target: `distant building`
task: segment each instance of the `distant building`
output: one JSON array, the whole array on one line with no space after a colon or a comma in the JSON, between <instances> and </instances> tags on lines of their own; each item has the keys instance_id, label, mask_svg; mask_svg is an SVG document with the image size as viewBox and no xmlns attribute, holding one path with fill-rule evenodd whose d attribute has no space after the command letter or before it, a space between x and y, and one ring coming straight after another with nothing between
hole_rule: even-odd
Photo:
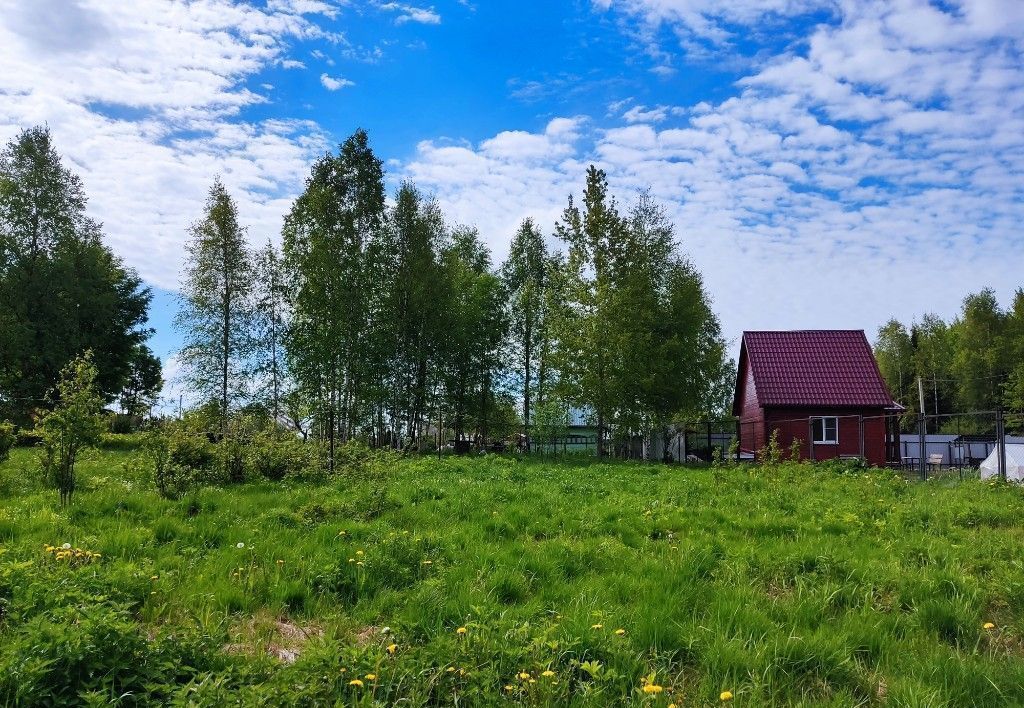
<instances>
[{"instance_id":1,"label":"distant building","mask_svg":"<svg viewBox=\"0 0 1024 708\"><path fill-rule=\"evenodd\" d=\"M863 330L806 330L802 331L744 331L741 346L733 413L739 420L740 448L743 453L753 453L763 448L774 430L778 431L779 444L786 452L798 439L801 459L824 460L839 457L862 457L872 464L881 465L898 458L894 413L903 410L893 400L882 377Z\"/></svg>"}]
</instances>

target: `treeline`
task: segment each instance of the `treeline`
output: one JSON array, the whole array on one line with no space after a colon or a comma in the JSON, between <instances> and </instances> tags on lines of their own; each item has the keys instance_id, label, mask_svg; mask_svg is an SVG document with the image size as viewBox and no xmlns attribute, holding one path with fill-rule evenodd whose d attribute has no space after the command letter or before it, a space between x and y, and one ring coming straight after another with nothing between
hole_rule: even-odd
<instances>
[{"instance_id":1,"label":"treeline","mask_svg":"<svg viewBox=\"0 0 1024 708\"><path fill-rule=\"evenodd\" d=\"M1001 308L992 289L986 289L965 298L959 315L948 323L931 313L908 326L893 319L880 328L874 347L879 366L894 398L908 409L908 423L920 410L918 381L920 377L924 391L925 413L929 415L990 411L1000 408L1016 412L1024 412L1024 290L1018 289L1008 309ZM951 420L944 425L932 423L928 430L954 430L958 422ZM959 422L961 432L971 432L968 418ZM983 428L986 422L976 421Z\"/></svg>"},{"instance_id":2,"label":"treeline","mask_svg":"<svg viewBox=\"0 0 1024 708\"><path fill-rule=\"evenodd\" d=\"M145 326L151 294L133 270L126 267L103 242L102 226L86 214L87 199L80 178L62 165L47 129L39 127L24 131L7 144L0 156L0 421L8 419L23 427L30 426L53 401L46 396L64 367L77 356L91 349L98 372L95 384L104 404L118 401L122 412L135 416L147 413L162 385L160 363L145 344L151 333Z\"/></svg>"},{"instance_id":3,"label":"treeline","mask_svg":"<svg viewBox=\"0 0 1024 708\"><path fill-rule=\"evenodd\" d=\"M320 157L285 220L279 250L271 243L254 252L248 246L235 203L219 180L213 184L203 215L192 227L178 325L186 337L181 359L189 387L218 412L225 428L233 410L260 405L275 419L326 442L332 459L336 444L357 438L374 446L423 449L433 444L438 430L450 431L458 445L482 446L520 431L565 429L570 408L581 409L599 430L599 453L632 435L666 427L681 417L714 414L728 406L733 369L700 275L680 253L666 213L646 194L623 213L609 192L604 172L590 167L581 203L570 199L554 230L553 249L535 222L527 218L514 236L506 262L495 265L476 228L448 224L437 203L406 182L388 202L382 164L370 148L366 133L357 131L334 152Z\"/></svg>"}]
</instances>

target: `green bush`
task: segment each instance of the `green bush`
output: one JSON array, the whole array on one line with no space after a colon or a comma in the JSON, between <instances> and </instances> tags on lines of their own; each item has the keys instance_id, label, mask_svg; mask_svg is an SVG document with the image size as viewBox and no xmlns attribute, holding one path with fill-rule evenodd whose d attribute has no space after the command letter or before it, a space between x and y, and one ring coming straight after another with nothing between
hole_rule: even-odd
<instances>
[{"instance_id":1,"label":"green bush","mask_svg":"<svg viewBox=\"0 0 1024 708\"><path fill-rule=\"evenodd\" d=\"M0 464L9 459L10 451L16 443L17 439L14 427L12 423L4 421L0 423Z\"/></svg>"},{"instance_id":2,"label":"green bush","mask_svg":"<svg viewBox=\"0 0 1024 708\"><path fill-rule=\"evenodd\" d=\"M253 472L266 479L277 481L289 476L300 475L312 469L317 463L314 444L304 443L295 436L287 432L268 430L256 435L250 447L249 457Z\"/></svg>"},{"instance_id":3,"label":"green bush","mask_svg":"<svg viewBox=\"0 0 1024 708\"><path fill-rule=\"evenodd\" d=\"M177 499L199 484L212 481L217 457L214 448L204 434L195 432L186 425L178 423L173 423L153 432L146 439L145 447L153 467L153 480L160 494L166 498Z\"/></svg>"}]
</instances>

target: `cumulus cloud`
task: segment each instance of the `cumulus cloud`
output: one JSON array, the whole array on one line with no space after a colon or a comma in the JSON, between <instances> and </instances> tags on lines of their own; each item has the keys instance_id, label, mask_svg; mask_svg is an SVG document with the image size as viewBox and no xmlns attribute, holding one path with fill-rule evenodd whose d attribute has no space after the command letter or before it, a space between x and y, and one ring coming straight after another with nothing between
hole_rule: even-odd
<instances>
[{"instance_id":1,"label":"cumulus cloud","mask_svg":"<svg viewBox=\"0 0 1024 708\"><path fill-rule=\"evenodd\" d=\"M435 11L433 7L425 8L410 5L396 2L387 2L379 4L380 9L396 13L395 24L402 24L410 22L424 24L436 25L441 23L441 15Z\"/></svg>"},{"instance_id":2,"label":"cumulus cloud","mask_svg":"<svg viewBox=\"0 0 1024 708\"><path fill-rule=\"evenodd\" d=\"M320 74L320 82L328 91L335 91L347 87L353 86L356 84L352 81L341 77L332 77L325 73Z\"/></svg>"},{"instance_id":3,"label":"cumulus cloud","mask_svg":"<svg viewBox=\"0 0 1024 708\"><path fill-rule=\"evenodd\" d=\"M894 313L906 318L931 310L951 316L965 293L993 284L1006 300L1021 282L1017 254L1024 253L1024 237L1017 226L1024 218L1024 22L1008 21L1024 13L1020 3L974 2L946 11L922 0L897 3L845 2L836 21L815 26L804 45L771 58L738 82L736 95L715 104L701 103L682 111L634 106L623 115L624 124L599 127L572 118L572 140L551 139L551 125L541 132L503 132L474 146L441 147L424 142L404 173L436 192L443 205L462 220L479 224L501 253L518 220L531 214L550 226L570 192L580 192L585 165L592 161L607 170L613 187L624 196L648 187L667 205L684 245L704 273L731 335L745 328L862 326L872 330ZM638 1L626 4L650 18L702 27L716 17L718 3ZM729 22L754 22L763 12L794 13L808 9L808 3L741 3L727 12Z\"/></svg>"},{"instance_id":4,"label":"cumulus cloud","mask_svg":"<svg viewBox=\"0 0 1024 708\"><path fill-rule=\"evenodd\" d=\"M113 4L97 0L40 0L30 3L0 0L0 140L7 142L20 128L47 123L68 164L82 175L91 200L90 212L104 223L111 245L151 283L165 288L176 288L186 227L197 216L215 172L220 172L237 199L253 240L262 241L280 231L280 217L312 159L328 142L315 123L287 120L246 121L240 117L244 108L267 101L264 96L246 88L246 81L268 66L301 67L301 63L286 57L291 42L313 39L335 42L340 38L318 27L317 13L334 13L335 4L309 0L274 0L262 8L223 0L181 3L152 0Z\"/></svg>"}]
</instances>

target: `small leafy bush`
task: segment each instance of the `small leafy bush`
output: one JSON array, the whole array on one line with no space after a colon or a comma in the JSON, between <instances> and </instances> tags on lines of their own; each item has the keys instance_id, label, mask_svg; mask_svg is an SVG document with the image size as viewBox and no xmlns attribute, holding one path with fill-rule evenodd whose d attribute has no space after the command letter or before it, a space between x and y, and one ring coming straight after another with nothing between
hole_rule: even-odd
<instances>
[{"instance_id":1,"label":"small leafy bush","mask_svg":"<svg viewBox=\"0 0 1024 708\"><path fill-rule=\"evenodd\" d=\"M17 441L13 424L9 422L4 421L0 423L0 464L9 459L10 451L13 448Z\"/></svg>"}]
</instances>

